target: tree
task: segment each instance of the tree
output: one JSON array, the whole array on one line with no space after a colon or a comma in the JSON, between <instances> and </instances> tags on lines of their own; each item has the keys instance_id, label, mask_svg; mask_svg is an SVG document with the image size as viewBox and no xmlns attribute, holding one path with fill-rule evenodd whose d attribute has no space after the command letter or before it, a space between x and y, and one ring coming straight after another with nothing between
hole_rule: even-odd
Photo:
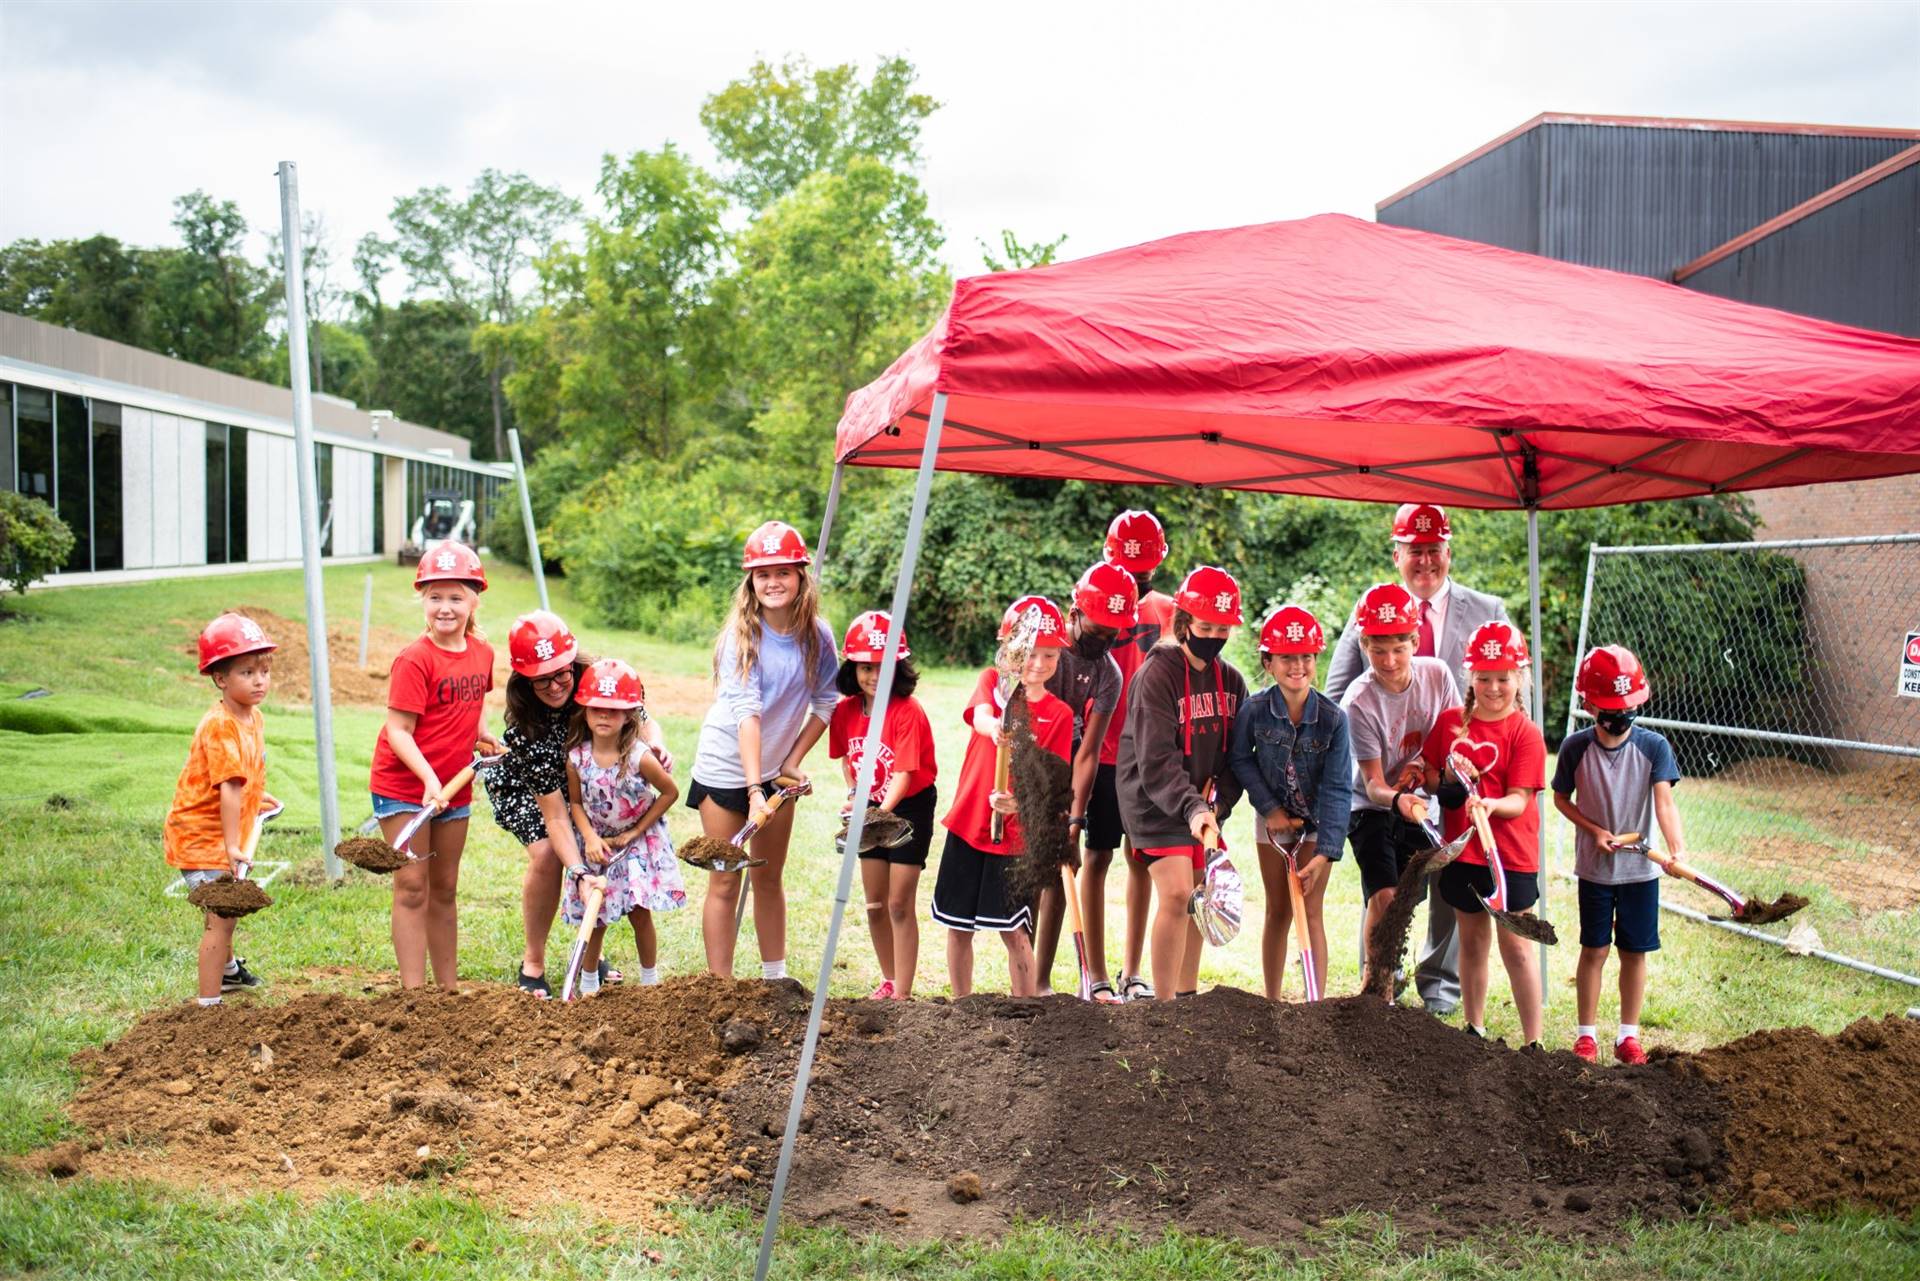
<instances>
[{"instance_id":1,"label":"tree","mask_svg":"<svg viewBox=\"0 0 1920 1281\"><path fill-rule=\"evenodd\" d=\"M579 212L578 203L557 189L541 186L522 173L507 174L488 168L477 177L464 198L455 198L446 186L428 187L396 200L390 215L396 238L382 246L407 269L414 290L432 289L484 322L504 326L513 324L521 314L521 285L537 256L544 253ZM493 455L506 455L503 350L497 342L482 353L493 411ZM356 256L365 280L376 255L364 239Z\"/></svg>"},{"instance_id":2,"label":"tree","mask_svg":"<svg viewBox=\"0 0 1920 1281\"><path fill-rule=\"evenodd\" d=\"M334 320L345 293L331 282L332 245L324 215L315 209L303 212L301 236L301 269L303 296L308 327L310 375L314 392L325 392L329 385L320 328ZM285 261L280 231L270 233L268 258L269 290L275 300L270 310L285 319ZM274 380L285 384L290 377L290 369ZM333 382L337 390L346 390L345 382ZM338 335L328 341L340 350Z\"/></svg>"},{"instance_id":3,"label":"tree","mask_svg":"<svg viewBox=\"0 0 1920 1281\"><path fill-rule=\"evenodd\" d=\"M1064 233L1051 241L1022 244L1011 229L1002 229L1000 257L983 241L977 241L981 248L983 262L989 272L1025 269L1053 264L1056 253L1067 237Z\"/></svg>"},{"instance_id":4,"label":"tree","mask_svg":"<svg viewBox=\"0 0 1920 1281\"><path fill-rule=\"evenodd\" d=\"M882 60L867 83L861 84L854 63L814 70L805 59L788 59L776 67L762 60L745 76L705 100L700 118L722 160L733 167L725 179L725 188L751 210L763 210L790 193L815 172L843 170L853 157L863 157L893 170L913 170L920 164L919 139L922 124L941 105L928 95L912 92L917 73L910 62L898 56Z\"/></svg>"},{"instance_id":5,"label":"tree","mask_svg":"<svg viewBox=\"0 0 1920 1281\"><path fill-rule=\"evenodd\" d=\"M61 569L72 552L75 539L70 529L49 504L39 499L7 490L0 492L0 581L23 595L31 583Z\"/></svg>"},{"instance_id":6,"label":"tree","mask_svg":"<svg viewBox=\"0 0 1920 1281\"><path fill-rule=\"evenodd\" d=\"M271 349L267 331L267 273L246 258L242 246L249 227L232 201L218 201L198 190L177 199L174 226L182 233L183 249L159 256L153 278L151 332L153 348L174 357L243 376L259 376Z\"/></svg>"},{"instance_id":7,"label":"tree","mask_svg":"<svg viewBox=\"0 0 1920 1281\"><path fill-rule=\"evenodd\" d=\"M150 340L147 332L152 252L130 247L109 236L99 234L86 239L44 243L28 238L0 248L0 309L120 342L144 347Z\"/></svg>"},{"instance_id":8,"label":"tree","mask_svg":"<svg viewBox=\"0 0 1920 1281\"><path fill-rule=\"evenodd\" d=\"M434 299L409 300L392 307L383 307L362 319L360 328L370 349L371 369L354 398L370 408L390 409L399 417L465 436L480 447L490 439L490 395L482 359L473 347L474 317L455 303Z\"/></svg>"}]
</instances>

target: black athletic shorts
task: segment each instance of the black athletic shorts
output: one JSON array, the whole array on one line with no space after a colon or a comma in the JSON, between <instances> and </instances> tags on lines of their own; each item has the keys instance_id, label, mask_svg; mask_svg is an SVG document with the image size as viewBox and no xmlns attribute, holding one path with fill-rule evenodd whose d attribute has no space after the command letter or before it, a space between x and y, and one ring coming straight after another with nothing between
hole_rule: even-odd
<instances>
[{"instance_id":1,"label":"black athletic shorts","mask_svg":"<svg viewBox=\"0 0 1920 1281\"><path fill-rule=\"evenodd\" d=\"M969 932L1007 932L1030 927L1031 913L1028 905L1015 899L1009 879L1017 858L984 852L948 831L929 912L934 921L949 928Z\"/></svg>"},{"instance_id":2,"label":"black athletic shorts","mask_svg":"<svg viewBox=\"0 0 1920 1281\"><path fill-rule=\"evenodd\" d=\"M1394 818L1387 810L1355 810L1351 816L1348 837L1361 873L1364 900L1370 900L1377 892L1394 888L1412 855L1420 850L1431 847L1432 841L1421 826Z\"/></svg>"},{"instance_id":3,"label":"black athletic shorts","mask_svg":"<svg viewBox=\"0 0 1920 1281\"><path fill-rule=\"evenodd\" d=\"M1494 883L1491 869L1487 865L1455 861L1440 872L1437 887L1441 898L1459 913L1473 915L1485 912L1479 897L1492 896ZM1507 896L1506 911L1519 912L1529 909L1539 900L1538 874L1508 870L1505 874Z\"/></svg>"},{"instance_id":4,"label":"black athletic shorts","mask_svg":"<svg viewBox=\"0 0 1920 1281\"><path fill-rule=\"evenodd\" d=\"M1104 763L1098 766L1089 801L1086 827L1083 834L1082 849L1111 851L1120 848L1124 833L1117 793L1117 765Z\"/></svg>"},{"instance_id":5,"label":"black athletic shorts","mask_svg":"<svg viewBox=\"0 0 1920 1281\"><path fill-rule=\"evenodd\" d=\"M694 777L690 782L685 802L687 808L698 810L703 799L712 799L725 810L740 815L744 821L751 813L747 787L709 787ZM762 787L769 798L778 788L778 783L770 778Z\"/></svg>"},{"instance_id":6,"label":"black athletic shorts","mask_svg":"<svg viewBox=\"0 0 1920 1281\"><path fill-rule=\"evenodd\" d=\"M882 861L892 864L916 866L924 869L928 860L933 829L936 823L937 787L930 785L918 792L903 798L895 808L896 816L910 823L913 829L912 838L904 845L891 849L877 849L859 854L862 859Z\"/></svg>"}]
</instances>

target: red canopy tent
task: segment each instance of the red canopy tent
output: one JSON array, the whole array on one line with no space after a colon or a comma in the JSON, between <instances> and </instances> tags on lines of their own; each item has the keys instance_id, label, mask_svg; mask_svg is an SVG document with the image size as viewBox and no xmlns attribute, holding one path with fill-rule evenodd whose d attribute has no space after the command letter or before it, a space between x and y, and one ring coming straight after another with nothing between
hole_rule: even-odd
<instances>
[{"instance_id":1,"label":"red canopy tent","mask_svg":"<svg viewBox=\"0 0 1920 1281\"><path fill-rule=\"evenodd\" d=\"M1304 220L1188 234L1056 266L963 279L935 328L846 403L818 554L824 557L846 464L919 468L891 616L903 622L934 469L1128 483L1168 483L1388 502L1421 500L1528 511L1533 650L1540 651L1537 511L1920 472L1920 342L1701 295L1670 284L1330 214ZM755 1273L766 1273L865 815L856 807ZM895 654L884 659L873 721L884 720ZM871 790L871 754L853 794Z\"/></svg>"}]
</instances>

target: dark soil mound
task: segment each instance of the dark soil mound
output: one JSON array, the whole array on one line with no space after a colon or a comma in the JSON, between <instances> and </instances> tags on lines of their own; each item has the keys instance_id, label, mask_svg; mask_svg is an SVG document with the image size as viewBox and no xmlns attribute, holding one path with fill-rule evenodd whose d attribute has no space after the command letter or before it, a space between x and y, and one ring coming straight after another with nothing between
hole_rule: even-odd
<instances>
[{"instance_id":1,"label":"dark soil mound","mask_svg":"<svg viewBox=\"0 0 1920 1281\"><path fill-rule=\"evenodd\" d=\"M405 865L411 860L383 839L372 837L352 837L341 841L334 851L342 860L364 870L375 873L389 873Z\"/></svg>"},{"instance_id":2,"label":"dark soil mound","mask_svg":"<svg viewBox=\"0 0 1920 1281\"><path fill-rule=\"evenodd\" d=\"M808 1104L816 1123L799 1148L787 1205L798 1218L870 1227L899 1222L913 1232L995 1231L1016 1215L1209 1233L1260 1241L1291 1237L1308 1224L1354 1210L1389 1211L1402 1233L1450 1235L1507 1225L1565 1235L1601 1230L1634 1212L1653 1219L1695 1208L1722 1170L1715 1091L1695 1075L1671 1069L1593 1070L1567 1054L1520 1053L1469 1037L1417 1012L1363 997L1291 1006L1224 988L1175 1005L1106 1007L1060 998L1024 1001L978 997L954 1005L876 1003L830 1043ZM748 1083L734 1098L736 1135L780 1132L788 1097L784 1078ZM963 1171L978 1173L982 1198L964 1202L950 1194L949 1181Z\"/></svg>"},{"instance_id":3,"label":"dark soil mound","mask_svg":"<svg viewBox=\"0 0 1920 1281\"><path fill-rule=\"evenodd\" d=\"M68 1150L60 1166L98 1176L130 1175L180 1183L320 1192L333 1185L377 1186L432 1176L519 1208L552 1201L585 1202L607 1217L655 1222L655 1206L734 1180L723 1093L752 1063L722 1049L723 1026L775 1027L804 1022L806 1007L797 985L740 984L700 977L644 989L629 983L573 1005L535 1001L514 988L474 988L453 996L432 989L362 1000L310 994L277 1006L180 1007L144 1018L118 1042L79 1057L98 1078L72 1101L69 1114L93 1133L83 1160Z\"/></svg>"},{"instance_id":4,"label":"dark soil mound","mask_svg":"<svg viewBox=\"0 0 1920 1281\"><path fill-rule=\"evenodd\" d=\"M1804 1027L1756 1033L1685 1060L1694 1072L1726 1094L1729 1104L1726 1132L1734 1197L1743 1207L1761 1215L1793 1208L1826 1208L1852 1202L1904 1212L1920 1206L1920 1021L1891 1016L1881 1021L1861 1019L1833 1038Z\"/></svg>"},{"instance_id":5,"label":"dark soil mound","mask_svg":"<svg viewBox=\"0 0 1920 1281\"><path fill-rule=\"evenodd\" d=\"M273 900L252 880L236 880L228 874L196 887L187 894L187 901L193 906L221 917L236 918L245 916L271 905Z\"/></svg>"}]
</instances>

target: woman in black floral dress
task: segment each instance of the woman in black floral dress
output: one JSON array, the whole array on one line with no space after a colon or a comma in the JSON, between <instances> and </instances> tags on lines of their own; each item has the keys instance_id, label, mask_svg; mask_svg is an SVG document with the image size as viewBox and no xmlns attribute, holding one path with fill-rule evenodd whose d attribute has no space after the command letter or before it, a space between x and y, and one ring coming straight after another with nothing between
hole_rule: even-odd
<instances>
[{"instance_id":1,"label":"woman in black floral dress","mask_svg":"<svg viewBox=\"0 0 1920 1281\"><path fill-rule=\"evenodd\" d=\"M547 941L560 903L564 868L581 864L578 842L567 814L565 737L573 709L575 687L590 663L563 622L549 611L536 611L516 619L508 636L511 673L506 686L506 759L482 776L497 823L524 846L529 857L521 886L525 947L517 978L521 988L543 999L551 994L544 972ZM672 766L657 724L641 709L642 735L668 769ZM617 982L620 976L601 961L602 982Z\"/></svg>"}]
</instances>

